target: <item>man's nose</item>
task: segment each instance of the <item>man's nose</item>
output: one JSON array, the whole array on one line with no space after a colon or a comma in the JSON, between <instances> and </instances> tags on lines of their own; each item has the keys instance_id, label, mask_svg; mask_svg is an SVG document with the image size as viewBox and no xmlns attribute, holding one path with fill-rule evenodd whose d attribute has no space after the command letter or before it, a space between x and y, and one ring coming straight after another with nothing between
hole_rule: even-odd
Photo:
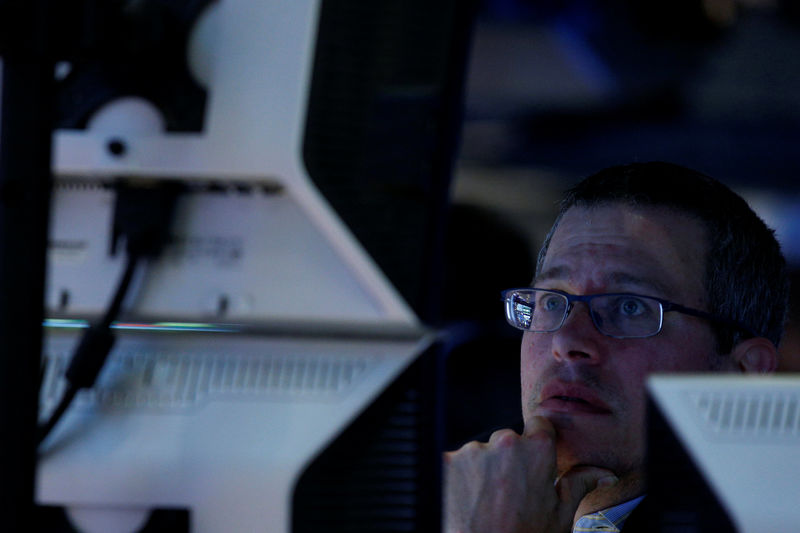
<instances>
[{"instance_id":1,"label":"man's nose","mask_svg":"<svg viewBox=\"0 0 800 533\"><path fill-rule=\"evenodd\" d=\"M598 362L600 355L600 343L603 336L597 329L591 317L588 304L583 302L575 302L570 310L561 327L553 333L552 350L554 358L564 361L571 360L583 360L591 362Z\"/></svg>"}]
</instances>

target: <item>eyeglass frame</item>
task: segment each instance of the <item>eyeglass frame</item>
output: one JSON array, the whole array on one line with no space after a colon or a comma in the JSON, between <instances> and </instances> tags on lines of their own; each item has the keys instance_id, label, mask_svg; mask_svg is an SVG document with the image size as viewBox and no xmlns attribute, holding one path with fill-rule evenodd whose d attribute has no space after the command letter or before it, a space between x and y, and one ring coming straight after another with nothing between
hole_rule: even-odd
<instances>
[{"instance_id":1,"label":"eyeglass frame","mask_svg":"<svg viewBox=\"0 0 800 533\"><path fill-rule=\"evenodd\" d=\"M603 335L614 339L634 339L649 338L657 335L662 331L664 314L673 311L692 316L705 319L711 322L741 330L754 337L763 337L744 323L700 310L684 306L659 297L624 292L618 293L601 293L585 295L576 295L557 289L549 289L533 287L507 289L501 292L502 301L506 304L508 302L510 293L522 291L543 291L558 294L566 298L567 304L563 317L557 327L547 330L533 330L519 327L512 323L508 313L504 312L507 323L513 327L522 331L529 331L537 333L552 333L557 331L563 326L570 314L576 301L586 303L589 314L595 329ZM591 299L605 296L627 296L650 299L659 303L661 310L661 315L658 328L654 333L642 336L618 336L605 333L597 324L591 306Z\"/></svg>"}]
</instances>

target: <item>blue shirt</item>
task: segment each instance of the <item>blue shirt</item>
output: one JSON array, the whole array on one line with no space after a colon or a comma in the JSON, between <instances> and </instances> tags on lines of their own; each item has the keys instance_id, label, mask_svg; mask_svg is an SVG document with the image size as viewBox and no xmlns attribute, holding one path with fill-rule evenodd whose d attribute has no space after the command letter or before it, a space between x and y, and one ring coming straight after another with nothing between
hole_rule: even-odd
<instances>
[{"instance_id":1,"label":"blue shirt","mask_svg":"<svg viewBox=\"0 0 800 533\"><path fill-rule=\"evenodd\" d=\"M619 533L625 521L634 509L642 500L645 496L641 496L610 508L583 516L577 520L573 527L573 533L599 532L608 533Z\"/></svg>"}]
</instances>

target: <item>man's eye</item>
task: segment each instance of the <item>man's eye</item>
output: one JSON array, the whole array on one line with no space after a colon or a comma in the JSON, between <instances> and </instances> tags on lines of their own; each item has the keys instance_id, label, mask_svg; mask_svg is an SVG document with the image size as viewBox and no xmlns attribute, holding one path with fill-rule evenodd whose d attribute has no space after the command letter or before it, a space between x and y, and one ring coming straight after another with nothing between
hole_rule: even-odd
<instances>
[{"instance_id":1,"label":"man's eye","mask_svg":"<svg viewBox=\"0 0 800 533\"><path fill-rule=\"evenodd\" d=\"M562 309L564 304L564 299L558 296L552 295L547 295L542 297L540 301L537 305L538 308L545 311L556 311Z\"/></svg>"},{"instance_id":2,"label":"man's eye","mask_svg":"<svg viewBox=\"0 0 800 533\"><path fill-rule=\"evenodd\" d=\"M618 313L623 316L629 318L638 317L648 313L648 307L645 302L638 298L626 297L626 298L618 300L615 307Z\"/></svg>"}]
</instances>

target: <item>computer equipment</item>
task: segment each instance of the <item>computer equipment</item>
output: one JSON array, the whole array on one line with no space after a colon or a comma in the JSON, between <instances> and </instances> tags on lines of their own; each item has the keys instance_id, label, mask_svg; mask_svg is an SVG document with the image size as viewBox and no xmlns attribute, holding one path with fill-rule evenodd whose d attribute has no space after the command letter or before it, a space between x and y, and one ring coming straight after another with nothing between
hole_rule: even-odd
<instances>
[{"instance_id":1,"label":"computer equipment","mask_svg":"<svg viewBox=\"0 0 800 533\"><path fill-rule=\"evenodd\" d=\"M648 385L650 403L648 437L648 517L652 531L736 531L744 533L791 529L800 517L800 510L797 505L800 493L797 482L800 468L800 377L792 375L751 376L709 374L705 375L661 375L650 378Z\"/></svg>"},{"instance_id":2,"label":"computer equipment","mask_svg":"<svg viewBox=\"0 0 800 533\"><path fill-rule=\"evenodd\" d=\"M441 345L427 322L434 309L421 296L436 278L436 239L457 126L461 63L466 50L464 3L360 2L218 0L213 2L162 3L193 19L186 23L190 73L205 92L193 90L189 105L204 108L173 113L160 97L124 93L117 85L79 62L58 64L57 74L72 95L106 90L115 97L82 115L71 99L62 100L61 123L54 135L54 183L48 268L41 417L45 419L64 389L63 370L81 333L103 310L125 261L110 253L116 184L182 183L169 245L135 277L122 319L113 324L117 340L94 388L83 392L41 446L35 494L49 527L65 515L79 533L127 531L335 531L435 530L439 526L440 386ZM320 105L337 65L355 69L337 79L366 79L357 100L363 124L354 120L340 100ZM364 192L356 203L348 199L360 182L337 180L321 139L343 127L348 143L330 141L337 150L350 150L344 169L360 169ZM379 53L353 68L336 37L344 21L353 26L348 35L368 34ZM380 144L359 143L388 113L398 117L396 102L417 121L394 134L386 128ZM412 191L402 218L387 218L370 201L379 195L384 205ZM399 156L413 172L404 186L402 173L382 182L382 170ZM414 268L384 272L400 251ZM396 241L390 238L392 224L400 224Z\"/></svg>"}]
</instances>

